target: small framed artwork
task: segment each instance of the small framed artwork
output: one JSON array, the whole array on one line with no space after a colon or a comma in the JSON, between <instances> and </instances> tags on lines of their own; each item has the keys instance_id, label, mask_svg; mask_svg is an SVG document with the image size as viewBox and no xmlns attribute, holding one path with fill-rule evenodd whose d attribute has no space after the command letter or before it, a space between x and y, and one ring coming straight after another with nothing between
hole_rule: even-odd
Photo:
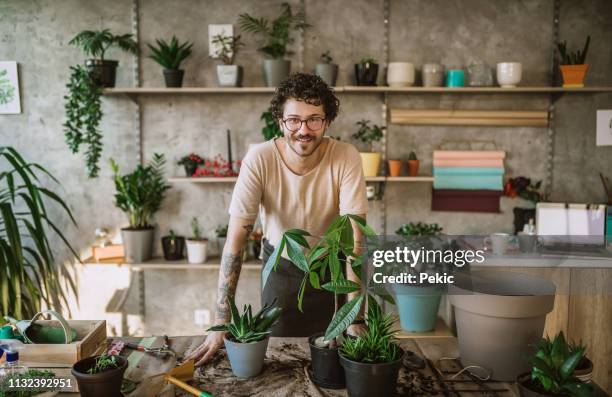
<instances>
[{"instance_id":1,"label":"small framed artwork","mask_svg":"<svg viewBox=\"0 0 612 397\"><path fill-rule=\"evenodd\" d=\"M13 61L0 61L0 114L17 114L21 113L20 98L17 66L17 62Z\"/></svg>"}]
</instances>

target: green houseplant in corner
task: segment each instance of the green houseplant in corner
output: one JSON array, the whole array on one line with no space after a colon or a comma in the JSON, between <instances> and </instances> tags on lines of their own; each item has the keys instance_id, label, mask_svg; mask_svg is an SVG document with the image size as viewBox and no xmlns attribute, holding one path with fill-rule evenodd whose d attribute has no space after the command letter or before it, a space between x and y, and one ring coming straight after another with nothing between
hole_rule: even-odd
<instances>
[{"instance_id":1,"label":"green houseplant in corner","mask_svg":"<svg viewBox=\"0 0 612 397\"><path fill-rule=\"evenodd\" d=\"M188 42L180 43L174 35L169 43L162 39L156 39L156 46L151 44L147 44L152 54L148 56L164 68L163 71L166 87L173 88L177 88L182 86L184 74L184 70L180 68L181 63L191 55L193 44Z\"/></svg>"},{"instance_id":2,"label":"green houseplant in corner","mask_svg":"<svg viewBox=\"0 0 612 397\"><path fill-rule=\"evenodd\" d=\"M267 86L277 86L289 75L291 67L291 62L283 58L293 53L286 48L293 43L294 39L291 34L293 30L302 30L311 26L305 20L305 14L301 11L297 13L293 13L291 6L285 2L281 6L281 14L271 22L263 17L258 18L246 13L240 14L239 21L241 28L248 32L261 36L265 42L258 50L270 58L265 60L263 65L265 82Z\"/></svg>"},{"instance_id":3,"label":"green houseplant in corner","mask_svg":"<svg viewBox=\"0 0 612 397\"><path fill-rule=\"evenodd\" d=\"M258 375L261 371L268 344L272 326L276 323L282 312L281 308L275 306L275 301L270 306L266 303L259 312L254 315L250 304L244 306L242 316L238 310L232 295L228 299L231 311L231 323L219 325L210 328L209 331L227 331L224 340L228 356L233 373L240 378L248 378Z\"/></svg>"},{"instance_id":4,"label":"green houseplant in corner","mask_svg":"<svg viewBox=\"0 0 612 397\"><path fill-rule=\"evenodd\" d=\"M373 152L373 143L382 140L384 127L376 125L370 125L370 120L362 119L355 124L359 126L358 131L352 135L352 138L367 146L370 151L360 151L364 174L367 177L373 177L378 175L381 161L381 152Z\"/></svg>"},{"instance_id":5,"label":"green houseplant in corner","mask_svg":"<svg viewBox=\"0 0 612 397\"><path fill-rule=\"evenodd\" d=\"M62 279L72 293L76 294L76 287L64 264L56 261L49 238L54 234L78 260L78 256L52 218L62 215L76 227L76 222L69 208L59 195L41 184L39 177L45 177L58 184L58 180L39 164L27 162L13 147L0 146L0 233L0 315L9 315L18 319L31 318L41 310L41 302L52 308L69 307ZM52 208L49 204L57 204L59 212L53 216L47 211Z\"/></svg>"},{"instance_id":6,"label":"green houseplant in corner","mask_svg":"<svg viewBox=\"0 0 612 397\"><path fill-rule=\"evenodd\" d=\"M320 58L320 62L316 65L315 70L315 74L321 77L325 83L331 87L335 86L337 78L338 72L338 65L334 63L329 50L322 54Z\"/></svg>"},{"instance_id":7,"label":"green houseplant in corner","mask_svg":"<svg viewBox=\"0 0 612 397\"><path fill-rule=\"evenodd\" d=\"M96 356L88 357L77 362L73 365L71 372L77 381L81 396L86 397L98 397L121 396L121 389L123 377L128 365L127 359L121 356L113 356L105 354Z\"/></svg>"},{"instance_id":8,"label":"green houseplant in corner","mask_svg":"<svg viewBox=\"0 0 612 397\"><path fill-rule=\"evenodd\" d=\"M240 87L242 83L243 71L242 66L234 65L234 60L239 48L243 46L240 35L234 36L227 36L223 34L214 35L212 42L216 47L216 55L220 58L223 63L222 65L217 65L217 75L219 86Z\"/></svg>"},{"instance_id":9,"label":"green houseplant in corner","mask_svg":"<svg viewBox=\"0 0 612 397\"><path fill-rule=\"evenodd\" d=\"M129 227L121 229L125 250L126 262L131 263L140 263L148 259L152 256L154 228L151 224L151 219L160 208L166 192L170 187L164 179L163 170L165 163L164 155L156 153L147 166L138 165L134 171L121 176L118 164L111 158L111 165L114 175L114 181L116 190L115 199L116 206L128 215Z\"/></svg>"}]
</instances>

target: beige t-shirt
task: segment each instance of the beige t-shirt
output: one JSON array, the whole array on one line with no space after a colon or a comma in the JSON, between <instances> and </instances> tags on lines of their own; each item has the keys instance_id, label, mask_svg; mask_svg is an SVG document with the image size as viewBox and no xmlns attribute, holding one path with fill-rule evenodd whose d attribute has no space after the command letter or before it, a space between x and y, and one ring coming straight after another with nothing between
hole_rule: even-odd
<instances>
[{"instance_id":1,"label":"beige t-shirt","mask_svg":"<svg viewBox=\"0 0 612 397\"><path fill-rule=\"evenodd\" d=\"M329 138L323 138L328 140L328 145L321 161L316 167L304 175L296 175L285 164L273 140L252 146L242 162L238 179L234 189L229 211L229 215L253 221L260 214L264 237L274 246L278 244L286 230L295 228L304 229L314 236L322 236L335 217L346 214L366 214L368 210L365 179L359 153L352 145Z\"/></svg>"}]
</instances>

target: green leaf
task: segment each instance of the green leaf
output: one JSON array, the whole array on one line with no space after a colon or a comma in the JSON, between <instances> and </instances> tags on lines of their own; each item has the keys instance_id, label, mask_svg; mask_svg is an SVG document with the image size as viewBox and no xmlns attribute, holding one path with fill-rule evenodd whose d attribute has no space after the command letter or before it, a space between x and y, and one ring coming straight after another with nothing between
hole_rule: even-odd
<instances>
[{"instance_id":1,"label":"green leaf","mask_svg":"<svg viewBox=\"0 0 612 397\"><path fill-rule=\"evenodd\" d=\"M579 364L584 354L584 349L579 349L579 350L570 355L563 363L560 367L559 372L561 376L561 380L564 381L570 377L578 364Z\"/></svg>"},{"instance_id":2,"label":"green leaf","mask_svg":"<svg viewBox=\"0 0 612 397\"><path fill-rule=\"evenodd\" d=\"M593 395L594 389L592 385L575 380L575 381L567 383L563 385L562 390L567 391L568 396L577 397L590 397Z\"/></svg>"},{"instance_id":3,"label":"green leaf","mask_svg":"<svg viewBox=\"0 0 612 397\"><path fill-rule=\"evenodd\" d=\"M303 312L302 307L303 309L303 299L305 291L306 283L308 279L308 274L305 274L301 282L298 293L298 308L300 312Z\"/></svg>"},{"instance_id":4,"label":"green leaf","mask_svg":"<svg viewBox=\"0 0 612 397\"><path fill-rule=\"evenodd\" d=\"M355 319L359 313L364 297L360 295L359 297L352 299L340 308L334 317L326 330L324 340L329 341L339 335L347 329Z\"/></svg>"},{"instance_id":5,"label":"green leaf","mask_svg":"<svg viewBox=\"0 0 612 397\"><path fill-rule=\"evenodd\" d=\"M293 264L297 267L304 272L308 273L309 271L308 262L300 244L293 239L292 237L286 236L287 246L287 253Z\"/></svg>"},{"instance_id":6,"label":"green leaf","mask_svg":"<svg viewBox=\"0 0 612 397\"><path fill-rule=\"evenodd\" d=\"M310 283L315 289L319 289L321 288L319 278L317 273L313 271L312 271L308 273L309 275Z\"/></svg>"},{"instance_id":7,"label":"green leaf","mask_svg":"<svg viewBox=\"0 0 612 397\"><path fill-rule=\"evenodd\" d=\"M264 287L265 288L267 281L272 270L277 268L277 267L286 244L286 238L283 236L280 242L268 259L262 270L262 291Z\"/></svg>"},{"instance_id":8,"label":"green leaf","mask_svg":"<svg viewBox=\"0 0 612 397\"><path fill-rule=\"evenodd\" d=\"M347 294L353 292L359 291L361 288L360 284L350 280L344 279L340 279L336 281L331 281L322 285L322 288L328 291L333 292L339 294Z\"/></svg>"}]
</instances>

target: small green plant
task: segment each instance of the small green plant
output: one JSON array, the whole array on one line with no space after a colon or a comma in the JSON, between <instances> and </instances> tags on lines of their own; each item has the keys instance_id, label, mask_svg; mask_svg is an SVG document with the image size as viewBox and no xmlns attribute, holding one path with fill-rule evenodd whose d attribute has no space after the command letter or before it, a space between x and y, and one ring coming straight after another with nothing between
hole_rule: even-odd
<instances>
[{"instance_id":1,"label":"small green plant","mask_svg":"<svg viewBox=\"0 0 612 397\"><path fill-rule=\"evenodd\" d=\"M370 64L377 64L377 60L371 57L365 57L361 59L359 63L364 66Z\"/></svg>"},{"instance_id":2,"label":"small green plant","mask_svg":"<svg viewBox=\"0 0 612 397\"><path fill-rule=\"evenodd\" d=\"M216 56L217 54L225 65L233 65L235 57L237 55L238 49L244 45L241 41L241 35L233 36L227 36L223 34L220 34L213 36L212 43L217 46Z\"/></svg>"},{"instance_id":3,"label":"small green plant","mask_svg":"<svg viewBox=\"0 0 612 397\"><path fill-rule=\"evenodd\" d=\"M421 222L414 223L410 222L402 225L396 230L396 234L404 237L411 236L435 236L440 234L444 230L436 223L429 224Z\"/></svg>"},{"instance_id":4,"label":"small green plant","mask_svg":"<svg viewBox=\"0 0 612 397\"><path fill-rule=\"evenodd\" d=\"M8 376L0 377L0 397L29 397L39 395L39 394L49 390L49 388L32 387L22 388L15 388L14 384L36 385L45 382L53 383L48 381L56 377L54 372L47 370L28 369L25 373Z\"/></svg>"},{"instance_id":5,"label":"small green plant","mask_svg":"<svg viewBox=\"0 0 612 397\"><path fill-rule=\"evenodd\" d=\"M281 14L271 22L262 17L258 18L245 13L239 15L239 24L245 31L259 35L263 38L265 44L257 50L275 59L281 59L293 53L286 48L293 43L294 39L291 35L292 30L302 30L312 26L305 22L305 14L301 11L294 14L289 4L285 2L281 6Z\"/></svg>"},{"instance_id":6,"label":"small green plant","mask_svg":"<svg viewBox=\"0 0 612 397\"><path fill-rule=\"evenodd\" d=\"M591 385L582 382L572 375L574 371L584 357L585 353L585 346L573 346L568 344L562 331L552 341L547 337L541 340L537 347L537 352L528 360L532 365L531 377L543 391L551 394L560 395L567 395L573 397L587 397L592 395L593 389Z\"/></svg>"},{"instance_id":7,"label":"small green plant","mask_svg":"<svg viewBox=\"0 0 612 397\"><path fill-rule=\"evenodd\" d=\"M192 237L193 235L192 239L197 240L201 240L203 239L202 232L200 227L199 222L197 217L193 217L191 221Z\"/></svg>"},{"instance_id":8,"label":"small green plant","mask_svg":"<svg viewBox=\"0 0 612 397\"><path fill-rule=\"evenodd\" d=\"M260 120L264 121L264 126L262 129L262 134L265 140L267 141L274 138L278 137L282 137L284 134L280 129L277 121L274 117L270 109L269 109L261 114Z\"/></svg>"},{"instance_id":9,"label":"small green plant","mask_svg":"<svg viewBox=\"0 0 612 397\"><path fill-rule=\"evenodd\" d=\"M369 120L362 119L362 120L355 123L359 126L358 131L352 135L352 138L361 142L369 146L369 151L373 151L372 147L373 143L381 140L383 136L383 131L386 127L382 127L375 124L371 126Z\"/></svg>"},{"instance_id":10,"label":"small green plant","mask_svg":"<svg viewBox=\"0 0 612 397\"><path fill-rule=\"evenodd\" d=\"M331 64L333 62L333 58L331 57L330 52L328 49L327 51L320 55L322 56L320 57L321 63L327 64Z\"/></svg>"},{"instance_id":11,"label":"small green plant","mask_svg":"<svg viewBox=\"0 0 612 397\"><path fill-rule=\"evenodd\" d=\"M177 38L173 36L169 43L162 39L156 39L156 47L151 44L147 44L151 52L150 58L152 59L165 69L170 70L179 70L181 63L191 55L193 43L185 42L180 44Z\"/></svg>"},{"instance_id":12,"label":"small green plant","mask_svg":"<svg viewBox=\"0 0 612 397\"><path fill-rule=\"evenodd\" d=\"M114 369L119 368L119 364L117 361L116 356L112 355L108 355L104 353L97 357L93 367L87 370L87 374L96 374L104 372L110 370Z\"/></svg>"},{"instance_id":13,"label":"small green plant","mask_svg":"<svg viewBox=\"0 0 612 397\"><path fill-rule=\"evenodd\" d=\"M222 331L229 332L233 340L240 343L250 343L260 341L270 335L272 326L277 322L282 312L281 308L275 306L275 301L269 305L266 303L258 313L252 316L252 309L250 304L244 305L242 315L240 315L233 296L229 296L228 300L231 312L231 323L223 324L214 326L208 329L208 331Z\"/></svg>"},{"instance_id":14,"label":"small green plant","mask_svg":"<svg viewBox=\"0 0 612 397\"><path fill-rule=\"evenodd\" d=\"M125 175L120 175L120 170L118 164L111 158L111 165L114 175L114 180L116 189L115 200L115 205L128 215L131 230L132 229L141 229L151 227L150 221L153 216L160 208L166 192L171 186L166 182L163 174L163 170L165 163L164 155L155 153L148 165L138 165L134 171Z\"/></svg>"},{"instance_id":15,"label":"small green plant","mask_svg":"<svg viewBox=\"0 0 612 397\"><path fill-rule=\"evenodd\" d=\"M134 54L138 53L138 45L134 40L132 34L115 35L111 33L109 29L106 29L98 31L91 31L89 30L83 31L76 35L68 44L81 47L83 51L94 59L104 60L105 52L112 47L117 47L127 52Z\"/></svg>"},{"instance_id":16,"label":"small green plant","mask_svg":"<svg viewBox=\"0 0 612 397\"><path fill-rule=\"evenodd\" d=\"M567 42L565 41L557 43L557 46L560 58L560 65L580 65L585 64L586 55L587 55L590 43L590 34L586 39L584 46L582 50L578 50L574 52L568 51L567 46Z\"/></svg>"},{"instance_id":17,"label":"small green plant","mask_svg":"<svg viewBox=\"0 0 612 397\"><path fill-rule=\"evenodd\" d=\"M393 362L399 359L402 354L402 350L395 341L395 336L398 330L392 330L396 320L395 316L388 314L384 314L381 308L374 298L370 297L368 300L368 311L366 320L368 329L365 333L355 338L346 338L340 348L340 353L346 358L353 361L372 364Z\"/></svg>"},{"instance_id":18,"label":"small green plant","mask_svg":"<svg viewBox=\"0 0 612 397\"><path fill-rule=\"evenodd\" d=\"M408 160L418 160L416 153L413 151L411 151L408 157Z\"/></svg>"},{"instance_id":19,"label":"small green plant","mask_svg":"<svg viewBox=\"0 0 612 397\"><path fill-rule=\"evenodd\" d=\"M226 225L222 225L218 226L215 230L215 235L216 233L217 238L227 238L228 227L227 223Z\"/></svg>"}]
</instances>

